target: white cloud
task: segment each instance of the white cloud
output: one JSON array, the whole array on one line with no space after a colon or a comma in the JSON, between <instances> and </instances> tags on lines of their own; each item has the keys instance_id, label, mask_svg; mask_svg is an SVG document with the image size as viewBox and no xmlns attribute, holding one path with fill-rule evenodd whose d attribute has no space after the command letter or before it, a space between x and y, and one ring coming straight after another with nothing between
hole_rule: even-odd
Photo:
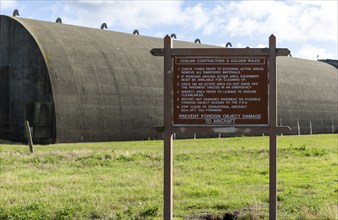
<instances>
[{"instance_id":1,"label":"white cloud","mask_svg":"<svg viewBox=\"0 0 338 220\"><path fill-rule=\"evenodd\" d=\"M238 42L235 44L232 43L232 42L228 42L226 43L222 43L217 46L219 46L226 47L224 46L228 43L231 43L232 47L237 48L244 48L248 47L253 48L262 48L269 47L266 44L260 43L259 44L255 46L249 45L245 45L240 42Z\"/></svg>"},{"instance_id":2,"label":"white cloud","mask_svg":"<svg viewBox=\"0 0 338 220\"><path fill-rule=\"evenodd\" d=\"M183 24L186 24L186 26L192 26L194 30L200 29L205 27L205 23L206 25L209 21L209 19L207 11L204 9L202 4L200 3L193 7L189 7L185 9L184 8L184 13L181 8L180 11L182 11Z\"/></svg>"},{"instance_id":3,"label":"white cloud","mask_svg":"<svg viewBox=\"0 0 338 220\"><path fill-rule=\"evenodd\" d=\"M34 19L54 21L57 17L61 17L64 23L99 28L103 22L107 22L109 30L114 30L131 33L135 29L139 29L141 34L147 34L151 36L163 37L167 34L176 33L179 40L184 40L193 42L195 38L201 39L202 43L225 46L225 42L230 41L234 47L242 48L247 46L254 47L265 47L269 35L274 34L277 38L278 45L282 45L289 48L294 56L299 56L314 59L316 55L337 58L337 51L338 19L337 15L338 1L328 1L216 1L160 0L162 1L146 0L142 1L138 0L99 0L43 1L32 1L0 0L2 10L6 8L7 15L15 8L19 8L23 15L29 15Z\"/></svg>"},{"instance_id":4,"label":"white cloud","mask_svg":"<svg viewBox=\"0 0 338 220\"><path fill-rule=\"evenodd\" d=\"M304 1L300 2L276 1L233 1L228 4L224 3L218 5L224 10L212 10L209 14L209 20L210 24L217 23L216 28L211 29L205 26L204 32L211 35L217 32L234 37L239 36L247 36L251 37L268 36L273 33L280 39L284 41L305 41L309 40L332 41L337 41L337 11L338 5L337 1L326 1L314 2ZM218 22L222 19L222 23Z\"/></svg>"},{"instance_id":5,"label":"white cloud","mask_svg":"<svg viewBox=\"0 0 338 220\"><path fill-rule=\"evenodd\" d=\"M75 24L95 27L104 22L108 23L108 25L116 27L122 27L131 29L138 28L150 28L155 26L170 25L178 23L182 13L180 10L182 1L70 1L65 2L64 15L70 23Z\"/></svg>"},{"instance_id":6,"label":"white cloud","mask_svg":"<svg viewBox=\"0 0 338 220\"><path fill-rule=\"evenodd\" d=\"M4 10L14 10L18 5L17 1L15 0L1 0L0 3L0 11L1 9L0 13L1 12Z\"/></svg>"},{"instance_id":7,"label":"white cloud","mask_svg":"<svg viewBox=\"0 0 338 220\"><path fill-rule=\"evenodd\" d=\"M315 46L309 45L302 45L302 47L292 55L295 57L299 57L307 59L316 60L318 55L319 60L320 59L333 59L338 55L334 55L334 54L329 52L324 48L320 48Z\"/></svg>"},{"instance_id":8,"label":"white cloud","mask_svg":"<svg viewBox=\"0 0 338 220\"><path fill-rule=\"evenodd\" d=\"M263 48L268 47L268 45L261 43L260 43L255 47L259 48Z\"/></svg>"},{"instance_id":9,"label":"white cloud","mask_svg":"<svg viewBox=\"0 0 338 220\"><path fill-rule=\"evenodd\" d=\"M246 46L239 42L236 44L237 49L238 48L245 48Z\"/></svg>"},{"instance_id":10,"label":"white cloud","mask_svg":"<svg viewBox=\"0 0 338 220\"><path fill-rule=\"evenodd\" d=\"M65 7L63 11L63 16L68 23L86 26L97 27L102 23L106 22L110 28L117 29L148 29L159 27L166 29L169 27L185 28L187 33L193 31L203 33L204 36L209 37L216 35L227 37L243 37L260 38L275 34L279 42L286 41L293 41L302 42L311 40L324 41L337 41L337 9L338 5L337 1L229 1L218 1L213 4L213 7L207 7L207 2L197 3L185 8L182 0L178 1L97 1L80 0L76 1L64 1Z\"/></svg>"}]
</instances>

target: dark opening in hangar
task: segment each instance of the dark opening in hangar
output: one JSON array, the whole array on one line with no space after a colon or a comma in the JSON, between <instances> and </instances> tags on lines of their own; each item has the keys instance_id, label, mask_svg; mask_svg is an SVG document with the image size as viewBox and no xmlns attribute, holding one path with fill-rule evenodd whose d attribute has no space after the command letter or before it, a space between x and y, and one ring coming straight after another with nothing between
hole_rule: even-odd
<instances>
[{"instance_id":1,"label":"dark opening in hangar","mask_svg":"<svg viewBox=\"0 0 338 220\"><path fill-rule=\"evenodd\" d=\"M1 102L0 109L0 138L8 138L9 117L9 97L8 72L9 66L0 66L0 104Z\"/></svg>"}]
</instances>

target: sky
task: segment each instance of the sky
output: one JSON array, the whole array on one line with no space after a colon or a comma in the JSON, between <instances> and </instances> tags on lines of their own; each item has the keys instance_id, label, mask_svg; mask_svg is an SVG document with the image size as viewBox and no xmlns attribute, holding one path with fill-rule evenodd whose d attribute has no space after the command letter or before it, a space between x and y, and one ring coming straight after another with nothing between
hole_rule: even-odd
<instances>
[{"instance_id":1,"label":"sky","mask_svg":"<svg viewBox=\"0 0 338 220\"><path fill-rule=\"evenodd\" d=\"M262 0L258 1L219 1L213 0L203 1L181 0L149 0L145 1L133 0L78 0L50 1L38 0L33 1L25 0L0 0L0 15L12 15L14 9L19 9L20 17L53 22L60 16L64 24L76 25L95 28L99 28L103 22L107 23L108 30L131 33L137 28L141 35L163 38L165 35L175 33L177 40L193 42L198 37L202 43L224 47L228 41L235 48L249 47L254 48L268 47L268 38L272 33L277 37L277 48L289 48L293 57L315 60L320 59L337 59L338 19L338 0L325 0L315 1L311 0L283 1Z\"/></svg>"}]
</instances>

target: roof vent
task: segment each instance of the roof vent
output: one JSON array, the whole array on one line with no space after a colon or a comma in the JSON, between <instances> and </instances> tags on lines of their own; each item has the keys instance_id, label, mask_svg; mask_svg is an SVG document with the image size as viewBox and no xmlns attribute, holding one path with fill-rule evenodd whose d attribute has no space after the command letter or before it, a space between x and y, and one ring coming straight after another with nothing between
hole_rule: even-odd
<instances>
[{"instance_id":1,"label":"roof vent","mask_svg":"<svg viewBox=\"0 0 338 220\"><path fill-rule=\"evenodd\" d=\"M175 35L174 33L169 36L172 38L177 39L176 34Z\"/></svg>"},{"instance_id":2,"label":"roof vent","mask_svg":"<svg viewBox=\"0 0 338 220\"><path fill-rule=\"evenodd\" d=\"M62 19L59 17L58 17L55 22L58 23L62 23Z\"/></svg>"},{"instance_id":3,"label":"roof vent","mask_svg":"<svg viewBox=\"0 0 338 220\"><path fill-rule=\"evenodd\" d=\"M102 29L107 29L108 28L106 23L102 23L101 28Z\"/></svg>"},{"instance_id":4,"label":"roof vent","mask_svg":"<svg viewBox=\"0 0 338 220\"><path fill-rule=\"evenodd\" d=\"M201 43L200 39L196 38L198 39L195 39L194 43L196 43L201 44Z\"/></svg>"},{"instance_id":5,"label":"roof vent","mask_svg":"<svg viewBox=\"0 0 338 220\"><path fill-rule=\"evenodd\" d=\"M139 32L136 28L133 32L134 35L139 35Z\"/></svg>"},{"instance_id":6,"label":"roof vent","mask_svg":"<svg viewBox=\"0 0 338 220\"><path fill-rule=\"evenodd\" d=\"M232 46L231 42L227 42L225 46L226 48L231 47L232 47Z\"/></svg>"},{"instance_id":7,"label":"roof vent","mask_svg":"<svg viewBox=\"0 0 338 220\"><path fill-rule=\"evenodd\" d=\"M18 9L15 9L13 12L12 16L17 17L15 16L20 16Z\"/></svg>"}]
</instances>

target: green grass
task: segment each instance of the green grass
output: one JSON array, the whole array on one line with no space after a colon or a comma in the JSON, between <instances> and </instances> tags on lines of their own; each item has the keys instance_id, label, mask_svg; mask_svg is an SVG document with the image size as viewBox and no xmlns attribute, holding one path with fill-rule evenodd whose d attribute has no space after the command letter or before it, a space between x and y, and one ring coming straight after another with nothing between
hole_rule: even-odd
<instances>
[{"instance_id":1,"label":"green grass","mask_svg":"<svg viewBox=\"0 0 338 220\"><path fill-rule=\"evenodd\" d=\"M45 146L35 146L35 154L30 154L27 145L0 145L0 219L156 219L162 217L163 189L163 141L138 141L132 142L61 144ZM174 140L174 173L173 177L174 193L174 216L179 219L211 218L268 219L269 180L268 153L268 137L243 137L239 138L225 138L186 140ZM288 136L278 137L278 219L337 219L338 187L338 151L337 134L331 135Z\"/></svg>"}]
</instances>

